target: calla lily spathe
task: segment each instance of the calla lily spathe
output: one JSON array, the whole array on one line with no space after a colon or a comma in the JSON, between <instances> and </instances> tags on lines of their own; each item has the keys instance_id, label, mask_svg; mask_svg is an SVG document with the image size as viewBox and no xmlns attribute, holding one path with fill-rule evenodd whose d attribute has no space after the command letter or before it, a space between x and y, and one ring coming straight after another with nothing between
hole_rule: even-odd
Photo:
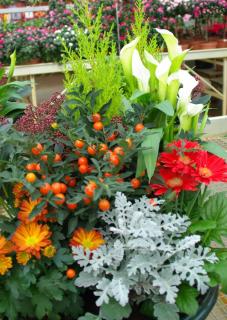
<instances>
[{"instance_id":1,"label":"calla lily spathe","mask_svg":"<svg viewBox=\"0 0 227 320\"><path fill-rule=\"evenodd\" d=\"M128 44L123 47L120 53L120 61L121 61L125 76L128 82L131 83L132 79L132 59L134 51L140 39L137 36L137 38Z\"/></svg>"},{"instance_id":2,"label":"calla lily spathe","mask_svg":"<svg viewBox=\"0 0 227 320\"><path fill-rule=\"evenodd\" d=\"M137 79L139 91L146 93L150 92L149 79L150 81L150 72L144 65L140 57L139 53L137 49L135 49L133 53L132 60L132 72L133 76Z\"/></svg>"}]
</instances>

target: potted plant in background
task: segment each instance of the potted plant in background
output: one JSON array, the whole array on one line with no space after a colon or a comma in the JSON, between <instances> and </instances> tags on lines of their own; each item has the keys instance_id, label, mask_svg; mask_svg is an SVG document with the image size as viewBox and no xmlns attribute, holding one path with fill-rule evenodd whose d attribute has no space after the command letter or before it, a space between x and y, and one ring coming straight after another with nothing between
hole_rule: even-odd
<instances>
[{"instance_id":1,"label":"potted plant in background","mask_svg":"<svg viewBox=\"0 0 227 320\"><path fill-rule=\"evenodd\" d=\"M141 316L163 320L168 317L174 319L205 319L217 297L217 285L222 285L222 290L226 293L226 250L223 246L221 238L227 234L226 199L224 193L210 194L206 187L212 182L227 181L226 152L215 144L202 142L201 136L208 118L209 99L206 95L193 100L192 93L198 83L187 71L180 69L187 51L182 51L177 40L171 32L161 29L155 30L165 41L169 56L161 57L156 38L149 40L150 31L140 2L135 13L135 21L129 43L122 49L119 60L110 32L102 33L101 8L96 18L91 15L88 5L77 3L77 22L74 27L77 34L78 51L65 47L64 63L71 63L72 73L66 72L66 97L62 94L56 94L38 107L28 106L22 116L13 126L1 118L1 150L11 150L1 172L1 198L7 214L1 217L0 259L1 315L9 319L27 318L54 319L78 317L83 314L79 319L120 319ZM212 241L218 242L219 248L212 248ZM14 141L16 137L20 139L20 143Z\"/></svg>"}]
</instances>

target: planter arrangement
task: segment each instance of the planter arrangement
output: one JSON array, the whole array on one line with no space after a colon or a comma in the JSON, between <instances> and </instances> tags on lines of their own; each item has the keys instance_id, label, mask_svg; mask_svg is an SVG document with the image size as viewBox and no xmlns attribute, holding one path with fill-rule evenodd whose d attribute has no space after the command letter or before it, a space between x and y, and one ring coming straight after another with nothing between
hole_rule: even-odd
<instances>
[{"instance_id":1,"label":"planter arrangement","mask_svg":"<svg viewBox=\"0 0 227 320\"><path fill-rule=\"evenodd\" d=\"M216 302L219 286L227 294L227 251L221 238L227 236L227 198L224 192L212 193L208 188L211 183L227 182L226 152L215 144L202 141L201 137L208 118L209 98L197 93L198 81L181 67L187 52L182 50L173 34L165 29L156 29L156 34L162 37L168 49L168 56L162 59L156 36L150 39L149 25L145 19L142 5L139 1L135 12L135 20L126 45L122 48L119 59L115 44L111 39L111 31L102 32L102 9L98 9L98 15L94 18L86 4L78 4L76 29L78 50L74 51L65 45L63 62L71 64L73 72L66 74L64 94L57 93L36 108L31 105L16 111L11 105L10 111L0 99L0 201L5 211L0 220L0 316L5 319L62 319L99 320L143 319L204 320ZM0 95L10 83L1 71ZM17 103L18 95L13 96L8 98Z\"/></svg>"}]
</instances>

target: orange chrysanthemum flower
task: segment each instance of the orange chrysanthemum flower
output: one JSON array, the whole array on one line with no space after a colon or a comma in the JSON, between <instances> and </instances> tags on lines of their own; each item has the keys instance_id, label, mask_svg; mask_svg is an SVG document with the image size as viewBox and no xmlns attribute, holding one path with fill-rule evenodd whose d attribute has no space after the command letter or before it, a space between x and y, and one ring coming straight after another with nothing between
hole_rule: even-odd
<instances>
[{"instance_id":1,"label":"orange chrysanthemum flower","mask_svg":"<svg viewBox=\"0 0 227 320\"><path fill-rule=\"evenodd\" d=\"M8 271L11 267L12 269L12 259L11 257L7 257L4 255L0 255L0 275L5 275Z\"/></svg>"},{"instance_id":2,"label":"orange chrysanthemum flower","mask_svg":"<svg viewBox=\"0 0 227 320\"><path fill-rule=\"evenodd\" d=\"M39 225L38 223L32 222L33 223L25 224L21 224L16 230L12 237L12 241L15 245L16 251L21 252L25 252L29 253L33 255L38 259L40 258L40 250L46 247L47 246L51 245L51 240L49 239L51 235L52 234L47 225Z\"/></svg>"},{"instance_id":3,"label":"orange chrysanthemum flower","mask_svg":"<svg viewBox=\"0 0 227 320\"><path fill-rule=\"evenodd\" d=\"M47 210L46 209L42 209L40 213L35 216L34 218L30 219L30 215L37 205L40 203L41 199L32 200L31 197L30 199L21 201L20 210L18 214L18 219L24 223L28 223L42 221L45 219L45 215L47 214Z\"/></svg>"},{"instance_id":4,"label":"orange chrysanthemum flower","mask_svg":"<svg viewBox=\"0 0 227 320\"><path fill-rule=\"evenodd\" d=\"M15 184L13 188L13 192L15 199L14 203L14 207L17 208L20 206L23 196L28 195L28 192L24 190L23 189L23 185L22 183L19 183Z\"/></svg>"},{"instance_id":5,"label":"orange chrysanthemum flower","mask_svg":"<svg viewBox=\"0 0 227 320\"><path fill-rule=\"evenodd\" d=\"M27 266L27 264L31 258L32 257L30 253L24 252L18 252L16 255L16 259L18 263L25 266L26 264Z\"/></svg>"},{"instance_id":6,"label":"orange chrysanthemum flower","mask_svg":"<svg viewBox=\"0 0 227 320\"><path fill-rule=\"evenodd\" d=\"M8 254L9 253L13 251L13 246L12 242L7 240L4 236L0 236L0 255Z\"/></svg>"},{"instance_id":7,"label":"orange chrysanthemum flower","mask_svg":"<svg viewBox=\"0 0 227 320\"><path fill-rule=\"evenodd\" d=\"M88 231L83 228L80 228L75 231L71 240L70 243L71 246L82 246L84 249L95 250L105 243L104 242L104 240L100 232L99 232L95 230Z\"/></svg>"}]
</instances>

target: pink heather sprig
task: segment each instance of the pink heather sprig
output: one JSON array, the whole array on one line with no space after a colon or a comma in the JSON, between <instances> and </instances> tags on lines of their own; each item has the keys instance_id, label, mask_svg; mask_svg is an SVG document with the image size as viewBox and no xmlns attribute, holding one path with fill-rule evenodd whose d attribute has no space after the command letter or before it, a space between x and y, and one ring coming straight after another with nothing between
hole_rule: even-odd
<instances>
[{"instance_id":1,"label":"pink heather sprig","mask_svg":"<svg viewBox=\"0 0 227 320\"><path fill-rule=\"evenodd\" d=\"M36 107L29 105L26 108L22 117L15 122L15 128L19 131L21 131L29 134L33 134L42 133L48 130L53 122L55 122L56 116L57 113L65 99L65 96L59 93L53 94L49 100L45 101Z\"/></svg>"}]
</instances>

